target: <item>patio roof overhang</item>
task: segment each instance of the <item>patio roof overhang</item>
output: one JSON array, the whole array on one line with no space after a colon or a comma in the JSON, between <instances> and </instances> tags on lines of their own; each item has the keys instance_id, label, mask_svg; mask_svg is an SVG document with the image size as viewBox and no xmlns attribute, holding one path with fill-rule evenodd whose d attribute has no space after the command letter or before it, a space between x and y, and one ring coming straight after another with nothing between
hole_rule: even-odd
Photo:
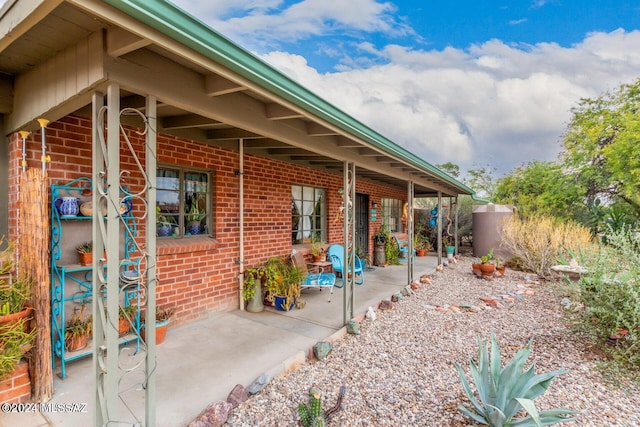
<instances>
[{"instance_id":1,"label":"patio roof overhang","mask_svg":"<svg viewBox=\"0 0 640 427\"><path fill-rule=\"evenodd\" d=\"M236 150L239 138L243 140L245 153L276 159L342 175L345 162L356 164L356 177L404 188L412 180L416 197L473 195L473 190L351 117L170 3L148 0L8 0L0 10L0 114L4 115L4 134L24 129L36 130L35 117L56 120L71 113L90 115L91 97L95 91L105 91L108 84L115 82L121 86L121 106L144 109L146 94L152 94L158 98L158 131ZM130 125L140 124L132 115Z\"/></svg>"}]
</instances>

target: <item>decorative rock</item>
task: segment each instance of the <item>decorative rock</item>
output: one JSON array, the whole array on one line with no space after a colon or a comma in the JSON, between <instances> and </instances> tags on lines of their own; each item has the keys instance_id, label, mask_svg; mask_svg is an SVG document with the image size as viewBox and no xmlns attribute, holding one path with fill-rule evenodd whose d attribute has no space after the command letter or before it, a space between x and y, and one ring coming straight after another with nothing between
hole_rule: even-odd
<instances>
[{"instance_id":1,"label":"decorative rock","mask_svg":"<svg viewBox=\"0 0 640 427\"><path fill-rule=\"evenodd\" d=\"M414 291L419 289L420 287L420 285L416 282L412 282L410 285L411 289L414 290Z\"/></svg>"},{"instance_id":2,"label":"decorative rock","mask_svg":"<svg viewBox=\"0 0 640 427\"><path fill-rule=\"evenodd\" d=\"M330 342L322 341L317 343L316 343L313 348L314 356L319 360L324 360L332 350L332 345Z\"/></svg>"},{"instance_id":3,"label":"decorative rock","mask_svg":"<svg viewBox=\"0 0 640 427\"><path fill-rule=\"evenodd\" d=\"M413 290L412 292L411 287L408 286L404 288L403 287L402 291L401 291L404 296L411 296L413 294Z\"/></svg>"},{"instance_id":4,"label":"decorative rock","mask_svg":"<svg viewBox=\"0 0 640 427\"><path fill-rule=\"evenodd\" d=\"M450 313L450 310L446 309L448 308L441 307L437 307L435 310L441 313Z\"/></svg>"},{"instance_id":5,"label":"decorative rock","mask_svg":"<svg viewBox=\"0 0 640 427\"><path fill-rule=\"evenodd\" d=\"M349 321L346 327L346 329L348 333L353 335L357 335L360 333L359 329L360 325L357 321L353 320Z\"/></svg>"},{"instance_id":6,"label":"decorative rock","mask_svg":"<svg viewBox=\"0 0 640 427\"><path fill-rule=\"evenodd\" d=\"M431 279L430 276L426 275L422 275L420 278L420 283L425 284L429 284L431 283Z\"/></svg>"},{"instance_id":7,"label":"decorative rock","mask_svg":"<svg viewBox=\"0 0 640 427\"><path fill-rule=\"evenodd\" d=\"M270 376L265 373L263 373L250 384L247 388L248 394L253 395L259 393L270 380Z\"/></svg>"},{"instance_id":8,"label":"decorative rock","mask_svg":"<svg viewBox=\"0 0 640 427\"><path fill-rule=\"evenodd\" d=\"M378 308L381 310L389 310L393 308L393 304L391 301L387 300L382 300L379 304Z\"/></svg>"},{"instance_id":9,"label":"decorative rock","mask_svg":"<svg viewBox=\"0 0 640 427\"><path fill-rule=\"evenodd\" d=\"M235 408L241 403L245 402L249 398L249 394L246 388L240 384L237 384L232 390L229 394L227 398L227 402L232 405L233 408Z\"/></svg>"},{"instance_id":10,"label":"decorative rock","mask_svg":"<svg viewBox=\"0 0 640 427\"><path fill-rule=\"evenodd\" d=\"M398 294L395 294L391 296L391 301L394 302L398 302L399 298L397 295Z\"/></svg>"},{"instance_id":11,"label":"decorative rock","mask_svg":"<svg viewBox=\"0 0 640 427\"><path fill-rule=\"evenodd\" d=\"M376 314L372 307L370 306L367 311L365 315L366 318L372 320L370 321L375 321L376 319Z\"/></svg>"},{"instance_id":12,"label":"decorative rock","mask_svg":"<svg viewBox=\"0 0 640 427\"><path fill-rule=\"evenodd\" d=\"M232 405L224 401L219 401L209 405L187 426L190 427L222 427L226 422L233 408Z\"/></svg>"}]
</instances>

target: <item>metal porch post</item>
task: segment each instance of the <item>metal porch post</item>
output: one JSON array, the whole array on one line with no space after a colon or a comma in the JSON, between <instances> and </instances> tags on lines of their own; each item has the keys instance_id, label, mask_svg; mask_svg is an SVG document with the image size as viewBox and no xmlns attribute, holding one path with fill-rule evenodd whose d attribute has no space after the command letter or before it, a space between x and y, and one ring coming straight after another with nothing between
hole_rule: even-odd
<instances>
[{"instance_id":1,"label":"metal porch post","mask_svg":"<svg viewBox=\"0 0 640 427\"><path fill-rule=\"evenodd\" d=\"M438 190L438 205L439 211L437 219L437 264L440 265L442 264L442 233L443 229L442 218L444 211L442 207L442 192Z\"/></svg>"},{"instance_id":2,"label":"metal porch post","mask_svg":"<svg viewBox=\"0 0 640 427\"><path fill-rule=\"evenodd\" d=\"M156 226L155 208L156 204L156 187L157 125L157 106L156 97L148 95L146 99L146 113L149 129L146 134L145 163L147 178L147 208L145 241L148 255L145 282L147 284L146 299L148 323L155 325L156 301L156 233L152 231ZM156 426L156 377L157 373L156 364L156 327L145 329L147 350L145 363L146 373L145 402L145 412L146 426Z\"/></svg>"},{"instance_id":3,"label":"metal porch post","mask_svg":"<svg viewBox=\"0 0 640 427\"><path fill-rule=\"evenodd\" d=\"M414 245L415 237L414 211L413 207L414 203L414 182L410 180L407 184L407 233L409 238L408 245L408 255L407 264L408 272L407 276L409 284L413 282L414 264L414 257L415 249Z\"/></svg>"},{"instance_id":4,"label":"metal porch post","mask_svg":"<svg viewBox=\"0 0 640 427\"><path fill-rule=\"evenodd\" d=\"M118 331L113 322L117 325L119 302L119 251L120 243L119 218L120 158L119 131L120 89L118 84L110 84L107 89L107 136L106 147L102 147L97 136L102 130L99 125L99 114L95 114L93 126L94 135L93 148L93 197L94 204L93 215L93 239L98 245L93 252L105 250L107 255L105 276L102 265L104 261L98 256L93 257L93 282L94 346L93 360L96 382L95 425L106 425L111 420L117 420L119 403L118 388ZM107 210L106 225L100 208L102 200L106 201ZM94 97L94 112L97 111L97 93ZM101 157L105 161L98 164ZM107 153L105 159L101 153Z\"/></svg>"},{"instance_id":5,"label":"metal porch post","mask_svg":"<svg viewBox=\"0 0 640 427\"><path fill-rule=\"evenodd\" d=\"M355 163L344 162L343 183L343 204L344 208L343 223L344 249L343 258L345 262L343 269L343 281L344 285L343 302L343 324L346 325L354 316L354 302L355 260L355 250L354 246L355 236L355 211L354 207L355 195Z\"/></svg>"}]
</instances>

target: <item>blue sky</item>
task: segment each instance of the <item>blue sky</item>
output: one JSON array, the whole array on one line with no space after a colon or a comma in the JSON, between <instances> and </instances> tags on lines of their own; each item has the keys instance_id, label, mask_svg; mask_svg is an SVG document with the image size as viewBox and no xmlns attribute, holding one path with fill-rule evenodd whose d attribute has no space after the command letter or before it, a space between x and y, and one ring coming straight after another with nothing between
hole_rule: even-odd
<instances>
[{"instance_id":1,"label":"blue sky","mask_svg":"<svg viewBox=\"0 0 640 427\"><path fill-rule=\"evenodd\" d=\"M487 0L465 1L406 0L402 1L344 0L174 0L177 5L367 125L433 164L453 162L465 170L482 166L496 168L498 176L532 160L555 160L561 147L561 139L573 107L584 97L594 98L625 83L631 83L640 77L640 2L624 0Z\"/></svg>"}]
</instances>

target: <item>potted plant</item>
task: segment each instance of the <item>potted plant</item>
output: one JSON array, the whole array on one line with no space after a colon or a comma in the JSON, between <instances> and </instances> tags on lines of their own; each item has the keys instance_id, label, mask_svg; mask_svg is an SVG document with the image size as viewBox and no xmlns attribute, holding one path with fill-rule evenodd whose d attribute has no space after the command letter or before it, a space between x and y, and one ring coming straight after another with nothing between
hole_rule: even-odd
<instances>
[{"instance_id":1,"label":"potted plant","mask_svg":"<svg viewBox=\"0 0 640 427\"><path fill-rule=\"evenodd\" d=\"M157 237L164 237L171 236L172 232L172 223L168 220L166 216L162 214L160 206L156 206L156 215Z\"/></svg>"},{"instance_id":2,"label":"potted plant","mask_svg":"<svg viewBox=\"0 0 640 427\"><path fill-rule=\"evenodd\" d=\"M0 380L3 380L11 375L15 370L19 362L32 348L37 330L33 327L30 331L27 324L29 320L26 318L22 318L15 321L0 326Z\"/></svg>"},{"instance_id":3,"label":"potted plant","mask_svg":"<svg viewBox=\"0 0 640 427\"><path fill-rule=\"evenodd\" d=\"M84 316L85 304L82 304L79 308L75 306L71 319L66 323L65 327L64 336L65 348L67 352L77 351L83 349L87 346L92 333L92 315Z\"/></svg>"},{"instance_id":4,"label":"potted plant","mask_svg":"<svg viewBox=\"0 0 640 427\"><path fill-rule=\"evenodd\" d=\"M481 259L478 257L474 257L472 260L472 269L473 273L479 276L482 275L481 268Z\"/></svg>"},{"instance_id":5,"label":"potted plant","mask_svg":"<svg viewBox=\"0 0 640 427\"><path fill-rule=\"evenodd\" d=\"M282 276L277 279L274 293L275 307L281 311L289 311L295 306L296 298L300 297L301 283L304 274L299 267L292 263L287 263L283 262Z\"/></svg>"},{"instance_id":6,"label":"potted plant","mask_svg":"<svg viewBox=\"0 0 640 427\"><path fill-rule=\"evenodd\" d=\"M386 254L386 246L387 242L390 242L390 234L388 226L384 223L379 229L373 236L374 247L374 251L373 264L378 266L382 266L386 265L387 261Z\"/></svg>"},{"instance_id":7,"label":"potted plant","mask_svg":"<svg viewBox=\"0 0 640 427\"><path fill-rule=\"evenodd\" d=\"M91 266L93 263L93 245L92 241L87 241L76 247L76 252L77 250L80 265L85 266Z\"/></svg>"},{"instance_id":8,"label":"potted plant","mask_svg":"<svg viewBox=\"0 0 640 427\"><path fill-rule=\"evenodd\" d=\"M156 333L156 337L155 341L157 346L158 345L165 341L166 334L171 318L175 312L175 307L166 307L156 306L156 318L155 323ZM147 322L143 320L144 323L141 328L141 333L143 340L146 340L145 330L147 326Z\"/></svg>"},{"instance_id":9,"label":"potted plant","mask_svg":"<svg viewBox=\"0 0 640 427\"><path fill-rule=\"evenodd\" d=\"M501 258L496 258L495 260L495 264L496 270L501 275L499 276L504 276L506 269L506 268Z\"/></svg>"},{"instance_id":10,"label":"potted plant","mask_svg":"<svg viewBox=\"0 0 640 427\"><path fill-rule=\"evenodd\" d=\"M495 270L495 265L493 257L493 248L487 254L481 257L481 261L480 268L481 271L484 276L490 276L494 274Z\"/></svg>"},{"instance_id":11,"label":"potted plant","mask_svg":"<svg viewBox=\"0 0 640 427\"><path fill-rule=\"evenodd\" d=\"M131 328L134 323L137 313L138 307L135 305L129 305L124 307L120 306L119 309L118 323L118 327L119 335L122 336L128 334Z\"/></svg>"},{"instance_id":12,"label":"potted plant","mask_svg":"<svg viewBox=\"0 0 640 427\"><path fill-rule=\"evenodd\" d=\"M201 221L203 217L203 212L199 206L200 202L199 197L195 192L191 197L189 206L187 212L187 233L193 235L201 234Z\"/></svg>"},{"instance_id":13,"label":"potted plant","mask_svg":"<svg viewBox=\"0 0 640 427\"><path fill-rule=\"evenodd\" d=\"M322 245L322 243L316 236L312 237L310 252L314 262L326 262L326 252Z\"/></svg>"},{"instance_id":14,"label":"potted plant","mask_svg":"<svg viewBox=\"0 0 640 427\"><path fill-rule=\"evenodd\" d=\"M10 280L13 267L12 259L13 249L13 244L10 243L5 250L0 253L0 258L3 262L0 266L0 326L18 321L26 318L31 314L32 310L29 304L32 288L32 280L27 277L21 277Z\"/></svg>"},{"instance_id":15,"label":"potted plant","mask_svg":"<svg viewBox=\"0 0 640 427\"><path fill-rule=\"evenodd\" d=\"M451 236L444 236L443 239L443 244L445 247L445 251L447 255L447 258L452 259L455 252L455 246L453 243Z\"/></svg>"},{"instance_id":16,"label":"potted plant","mask_svg":"<svg viewBox=\"0 0 640 427\"><path fill-rule=\"evenodd\" d=\"M245 271L242 292L244 301L247 302L245 309L250 312L259 312L264 310L262 286L261 284L263 273L260 268L252 268Z\"/></svg>"}]
</instances>

